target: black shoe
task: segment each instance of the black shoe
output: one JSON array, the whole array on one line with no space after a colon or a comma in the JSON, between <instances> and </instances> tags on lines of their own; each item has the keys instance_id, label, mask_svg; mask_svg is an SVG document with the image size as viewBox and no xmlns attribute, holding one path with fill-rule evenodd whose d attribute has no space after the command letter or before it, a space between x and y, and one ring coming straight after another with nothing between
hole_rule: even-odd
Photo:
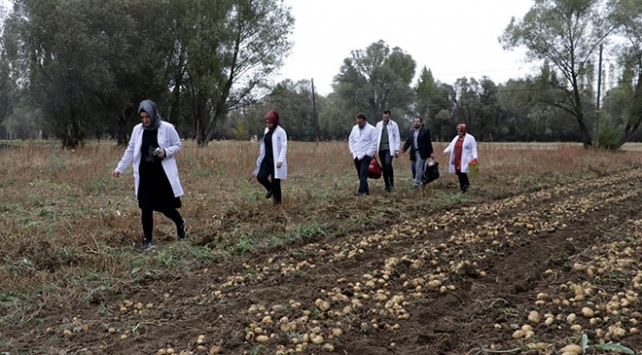
<instances>
[{"instance_id":1,"label":"black shoe","mask_svg":"<svg viewBox=\"0 0 642 355\"><path fill-rule=\"evenodd\" d=\"M470 184L465 184L461 186L461 191L462 193L466 193L467 190L470 186Z\"/></svg>"},{"instance_id":2,"label":"black shoe","mask_svg":"<svg viewBox=\"0 0 642 355\"><path fill-rule=\"evenodd\" d=\"M186 221L183 219L181 223L177 228L177 239L179 240L183 240L186 236Z\"/></svg>"},{"instance_id":3,"label":"black shoe","mask_svg":"<svg viewBox=\"0 0 642 355\"><path fill-rule=\"evenodd\" d=\"M140 248L140 251L143 252L148 251L152 251L155 249L155 245L150 241L144 241Z\"/></svg>"},{"instance_id":4,"label":"black shoe","mask_svg":"<svg viewBox=\"0 0 642 355\"><path fill-rule=\"evenodd\" d=\"M265 198L267 199L271 198L273 194L273 190L270 190L266 192Z\"/></svg>"}]
</instances>

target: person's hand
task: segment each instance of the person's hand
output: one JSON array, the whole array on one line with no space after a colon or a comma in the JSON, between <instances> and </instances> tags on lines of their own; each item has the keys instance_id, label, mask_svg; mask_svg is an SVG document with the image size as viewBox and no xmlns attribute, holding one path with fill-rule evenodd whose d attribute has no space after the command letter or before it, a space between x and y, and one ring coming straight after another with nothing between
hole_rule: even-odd
<instances>
[{"instance_id":1,"label":"person's hand","mask_svg":"<svg viewBox=\"0 0 642 355\"><path fill-rule=\"evenodd\" d=\"M118 171L114 170L111 175L113 179L114 178L118 178L120 175L120 173Z\"/></svg>"},{"instance_id":2,"label":"person's hand","mask_svg":"<svg viewBox=\"0 0 642 355\"><path fill-rule=\"evenodd\" d=\"M160 149L162 150L157 154L156 155L158 158L163 159L165 156L165 151L164 149Z\"/></svg>"},{"instance_id":3,"label":"person's hand","mask_svg":"<svg viewBox=\"0 0 642 355\"><path fill-rule=\"evenodd\" d=\"M280 161L278 161L276 165L277 168L281 168L283 163Z\"/></svg>"},{"instance_id":4,"label":"person's hand","mask_svg":"<svg viewBox=\"0 0 642 355\"><path fill-rule=\"evenodd\" d=\"M395 157L399 157L399 150L396 150L395 153Z\"/></svg>"}]
</instances>

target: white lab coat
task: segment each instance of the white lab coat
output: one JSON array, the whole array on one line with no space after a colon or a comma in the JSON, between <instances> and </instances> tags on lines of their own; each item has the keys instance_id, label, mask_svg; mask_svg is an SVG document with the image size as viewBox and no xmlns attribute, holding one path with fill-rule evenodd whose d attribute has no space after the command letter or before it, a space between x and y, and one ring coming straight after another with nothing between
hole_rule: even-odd
<instances>
[{"instance_id":1,"label":"white lab coat","mask_svg":"<svg viewBox=\"0 0 642 355\"><path fill-rule=\"evenodd\" d=\"M386 126L388 133L390 151L390 155L394 156L396 151L400 151L401 143L401 139L399 129L397 123L390 119L388 125ZM377 138L377 153L380 149L380 147L383 125L383 119L376 124Z\"/></svg>"},{"instance_id":2,"label":"white lab coat","mask_svg":"<svg viewBox=\"0 0 642 355\"><path fill-rule=\"evenodd\" d=\"M157 138L159 147L165 150L165 158L160 161L169 181L175 197L182 196L184 193L179 178L177 165L174 156L183 148L178 134L173 125L162 120L158 129ZM144 128L141 122L133 128L130 140L127 148L123 156L116 169L118 173L122 174L131 163L135 182L135 194L137 194L140 181L139 168L141 157L141 151L142 139Z\"/></svg>"},{"instance_id":3,"label":"white lab coat","mask_svg":"<svg viewBox=\"0 0 642 355\"><path fill-rule=\"evenodd\" d=\"M274 174L273 178L280 179L287 179L287 135L285 130L279 125L275 129L272 135L272 141L274 169ZM263 137L260 144L260 153L256 163L256 168L253 173L254 177L258 175L261 163L265 156L265 145ZM279 169L276 165L280 161L283 163ZM267 127L264 132L264 136L269 132Z\"/></svg>"},{"instance_id":4,"label":"white lab coat","mask_svg":"<svg viewBox=\"0 0 642 355\"><path fill-rule=\"evenodd\" d=\"M372 157L376 152L377 145L375 127L368 123L363 128L359 128L358 124L354 126L349 137L349 150L353 158L361 160L367 155Z\"/></svg>"},{"instance_id":5,"label":"white lab coat","mask_svg":"<svg viewBox=\"0 0 642 355\"><path fill-rule=\"evenodd\" d=\"M469 173L469 162L473 160L478 159L478 155L476 141L474 137L467 133L464 137L462 148L461 167L461 173ZM449 164L449 173L456 173L455 162L455 156L454 151L456 143L460 136L456 136L447 147L444 151L444 153L450 153Z\"/></svg>"}]
</instances>

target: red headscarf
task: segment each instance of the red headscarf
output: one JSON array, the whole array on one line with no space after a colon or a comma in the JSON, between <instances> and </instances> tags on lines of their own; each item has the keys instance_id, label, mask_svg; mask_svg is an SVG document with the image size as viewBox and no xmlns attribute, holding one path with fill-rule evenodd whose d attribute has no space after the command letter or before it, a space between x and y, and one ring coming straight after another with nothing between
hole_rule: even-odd
<instances>
[{"instance_id":1,"label":"red headscarf","mask_svg":"<svg viewBox=\"0 0 642 355\"><path fill-rule=\"evenodd\" d=\"M467 125L462 123L463 124L458 124L456 127L457 130L461 130L463 133L467 133Z\"/></svg>"},{"instance_id":2,"label":"red headscarf","mask_svg":"<svg viewBox=\"0 0 642 355\"><path fill-rule=\"evenodd\" d=\"M274 128L280 124L280 120L278 112L275 110L271 110L266 114L265 119L265 121L272 123L274 126Z\"/></svg>"}]
</instances>

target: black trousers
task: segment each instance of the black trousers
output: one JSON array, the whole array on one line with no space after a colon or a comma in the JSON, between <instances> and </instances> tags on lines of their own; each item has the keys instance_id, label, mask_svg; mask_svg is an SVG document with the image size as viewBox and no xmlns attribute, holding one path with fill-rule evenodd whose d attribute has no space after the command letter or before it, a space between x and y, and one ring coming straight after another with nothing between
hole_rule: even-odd
<instances>
[{"instance_id":1,"label":"black trousers","mask_svg":"<svg viewBox=\"0 0 642 355\"><path fill-rule=\"evenodd\" d=\"M362 159L354 158L354 164L360 181L358 193L361 194L369 194L369 191L367 177L368 168L370 163L373 158L367 155L365 155Z\"/></svg>"},{"instance_id":2,"label":"black trousers","mask_svg":"<svg viewBox=\"0 0 642 355\"><path fill-rule=\"evenodd\" d=\"M141 208L141 218L144 238L144 242L151 242L153 233L153 209L144 207L145 208ZM168 208L158 211L162 213L176 224L177 232L183 221L182 217L179 212L176 208Z\"/></svg>"},{"instance_id":3,"label":"black trousers","mask_svg":"<svg viewBox=\"0 0 642 355\"><path fill-rule=\"evenodd\" d=\"M261 164L257 177L258 182L265 187L266 191L272 191L272 195L275 204L281 203L282 195L281 188L280 179L274 178L274 167L272 162L265 162L266 158ZM269 180L270 175L273 179Z\"/></svg>"},{"instance_id":4,"label":"black trousers","mask_svg":"<svg viewBox=\"0 0 642 355\"><path fill-rule=\"evenodd\" d=\"M392 162L393 158L390 154L390 150L379 150L379 156L382 166L384 183L386 188L394 186L394 174Z\"/></svg>"},{"instance_id":5,"label":"black trousers","mask_svg":"<svg viewBox=\"0 0 642 355\"><path fill-rule=\"evenodd\" d=\"M458 177L460 188L462 191L466 189L469 185L469 180L467 174L457 170L456 173Z\"/></svg>"}]
</instances>

